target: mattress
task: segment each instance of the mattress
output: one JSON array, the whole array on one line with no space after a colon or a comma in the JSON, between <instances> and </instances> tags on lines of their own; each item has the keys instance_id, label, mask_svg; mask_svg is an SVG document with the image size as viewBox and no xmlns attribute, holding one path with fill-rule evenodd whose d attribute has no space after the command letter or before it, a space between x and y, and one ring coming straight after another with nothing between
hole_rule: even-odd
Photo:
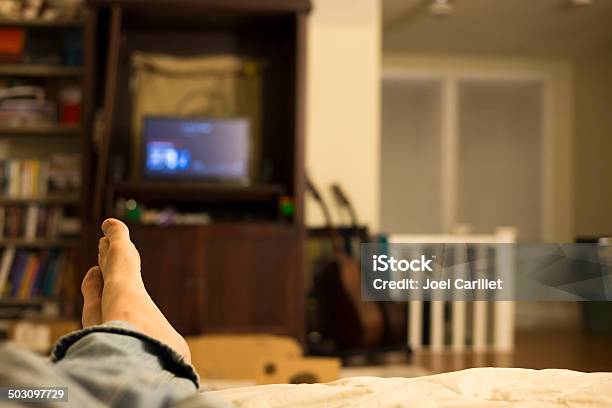
<instances>
[{"instance_id":1,"label":"mattress","mask_svg":"<svg viewBox=\"0 0 612 408\"><path fill-rule=\"evenodd\" d=\"M612 373L585 373L559 369L536 370L512 368L475 368L455 372L412 378L353 377L324 384L276 385L265 385L214 391L210 392L239 407L381 407L556 407L612 407Z\"/></svg>"}]
</instances>

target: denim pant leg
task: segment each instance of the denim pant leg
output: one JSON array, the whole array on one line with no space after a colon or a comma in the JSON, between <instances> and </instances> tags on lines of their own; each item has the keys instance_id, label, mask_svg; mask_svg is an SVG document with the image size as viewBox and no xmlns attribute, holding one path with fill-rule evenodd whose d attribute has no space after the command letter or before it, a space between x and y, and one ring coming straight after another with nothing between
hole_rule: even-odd
<instances>
[{"instance_id":1,"label":"denim pant leg","mask_svg":"<svg viewBox=\"0 0 612 408\"><path fill-rule=\"evenodd\" d=\"M52 358L57 368L104 404L119 407L156 407L169 406L195 393L198 387L198 378L193 368L169 347L137 331L128 323L116 321L92 327L70 334L60 340L53 351Z\"/></svg>"},{"instance_id":2,"label":"denim pant leg","mask_svg":"<svg viewBox=\"0 0 612 408\"><path fill-rule=\"evenodd\" d=\"M64 337L56 344L51 357L52 364L47 360L15 347L5 346L0 348L0 386L42 387L59 386L68 388L68 404L57 402L58 406L92 407L103 406L126 407L193 407L224 408L230 405L215 397L197 393L199 379L192 366L186 363L179 355L166 345L137 331L133 326L125 322L115 321L74 332Z\"/></svg>"},{"instance_id":3,"label":"denim pant leg","mask_svg":"<svg viewBox=\"0 0 612 408\"><path fill-rule=\"evenodd\" d=\"M57 387L66 387L68 391L68 402L44 403L22 403L16 400L10 401L0 401L1 406L29 406L86 407L96 408L105 406L78 383L66 375L46 358L24 349L8 342L0 343L0 387L17 389L30 388Z\"/></svg>"}]
</instances>

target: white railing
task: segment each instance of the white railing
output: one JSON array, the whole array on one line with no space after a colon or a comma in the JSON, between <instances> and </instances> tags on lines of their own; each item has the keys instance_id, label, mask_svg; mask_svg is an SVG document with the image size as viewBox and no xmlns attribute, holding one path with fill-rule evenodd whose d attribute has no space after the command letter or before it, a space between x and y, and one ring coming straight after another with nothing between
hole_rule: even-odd
<instances>
[{"instance_id":1,"label":"white railing","mask_svg":"<svg viewBox=\"0 0 612 408\"><path fill-rule=\"evenodd\" d=\"M423 300L409 301L408 326L408 345L415 351L428 348L432 351L449 350L457 352L469 350L480 352L485 351L510 352L514 346L515 308L514 301L456 300L451 301L437 300L430 301L430 313L426 315ZM421 253L428 250L428 244L453 244L454 268L453 274L459 276L468 274L467 256L469 248L482 252L475 256L476 268L480 270L490 269L489 273L499 277L503 277L506 288L512 287L515 267L513 247L503 244L516 242L516 230L512 228L499 228L492 235L470 234L427 235L416 235L393 234L388 236L389 244L409 243L411 251ZM429 318L429 339L423 339L425 320ZM403 250L391 244L389 252ZM446 316L446 303L450 304L450 316ZM404 253L394 256L403 257L413 255ZM446 330L450 331L450 336L446 336Z\"/></svg>"}]
</instances>

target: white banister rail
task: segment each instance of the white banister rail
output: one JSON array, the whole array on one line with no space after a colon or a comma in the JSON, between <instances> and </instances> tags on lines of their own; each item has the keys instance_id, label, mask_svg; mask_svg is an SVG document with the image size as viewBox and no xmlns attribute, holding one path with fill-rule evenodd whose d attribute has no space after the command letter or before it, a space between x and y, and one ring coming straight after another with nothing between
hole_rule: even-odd
<instances>
[{"instance_id":1,"label":"white banister rail","mask_svg":"<svg viewBox=\"0 0 612 408\"><path fill-rule=\"evenodd\" d=\"M513 301L457 300L450 301L436 300L429 301L429 316L426 312L425 301L413 300L409 302L407 343L415 351L427 348L434 351L450 350L456 352L461 352L468 349L477 352L491 351L506 352L512 351L514 346L515 306ZM433 247L427 244L453 244L456 269L456 273L464 276L468 274L467 259L470 248L477 252L475 267L480 270L488 269L498 277L503 277L506 287L512 287L515 267L513 250L511 246L501 244L516 243L516 232L515 228L498 228L494 234L448 234L432 235L408 234L393 234L388 236L389 244L408 243L413 254L401 254L410 256ZM424 330L426 323L429 328L429 338L424 340ZM390 252L397 247L390 245ZM445 314L450 309L450 317ZM447 337L446 330L450 332ZM450 303L450 308L445 307Z\"/></svg>"}]
</instances>

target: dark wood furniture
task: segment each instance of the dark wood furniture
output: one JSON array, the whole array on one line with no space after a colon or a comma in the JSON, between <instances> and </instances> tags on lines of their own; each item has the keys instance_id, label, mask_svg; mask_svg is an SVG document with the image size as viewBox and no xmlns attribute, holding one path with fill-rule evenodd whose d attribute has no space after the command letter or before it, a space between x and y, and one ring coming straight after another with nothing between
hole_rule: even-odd
<instances>
[{"instance_id":1,"label":"dark wood furniture","mask_svg":"<svg viewBox=\"0 0 612 408\"><path fill-rule=\"evenodd\" d=\"M196 204L213 212L223 210L223 216L204 226L131 226L132 236L142 256L142 272L147 288L169 320L184 334L232 332L263 332L290 335L303 340L304 331L303 247L304 243L304 96L306 20L310 5L308 0L115 0L89 0L87 13L85 81L87 91L84 113L93 132L96 111L104 126L96 142L92 138L85 141L88 154L83 167L85 250L91 262L95 262L98 224L111 213L116 197L133 198L150 205ZM119 158L128 168L130 159L131 103L129 90L130 56L134 50L182 55L236 54L265 61L262 86L261 151L265 169L250 187L139 182L117 174L112 165ZM294 214L288 217L279 211L280 196L288 197L295 206Z\"/></svg>"},{"instance_id":2,"label":"dark wood furniture","mask_svg":"<svg viewBox=\"0 0 612 408\"><path fill-rule=\"evenodd\" d=\"M296 297L301 291L301 282L296 281L298 264L295 230L292 226L273 224L254 224L222 223L204 227L170 227L132 226L132 236L141 251L143 279L159 306L170 318L179 331L186 333L215 332L263 332L281 334L295 334L301 331L301 318Z\"/></svg>"}]
</instances>

